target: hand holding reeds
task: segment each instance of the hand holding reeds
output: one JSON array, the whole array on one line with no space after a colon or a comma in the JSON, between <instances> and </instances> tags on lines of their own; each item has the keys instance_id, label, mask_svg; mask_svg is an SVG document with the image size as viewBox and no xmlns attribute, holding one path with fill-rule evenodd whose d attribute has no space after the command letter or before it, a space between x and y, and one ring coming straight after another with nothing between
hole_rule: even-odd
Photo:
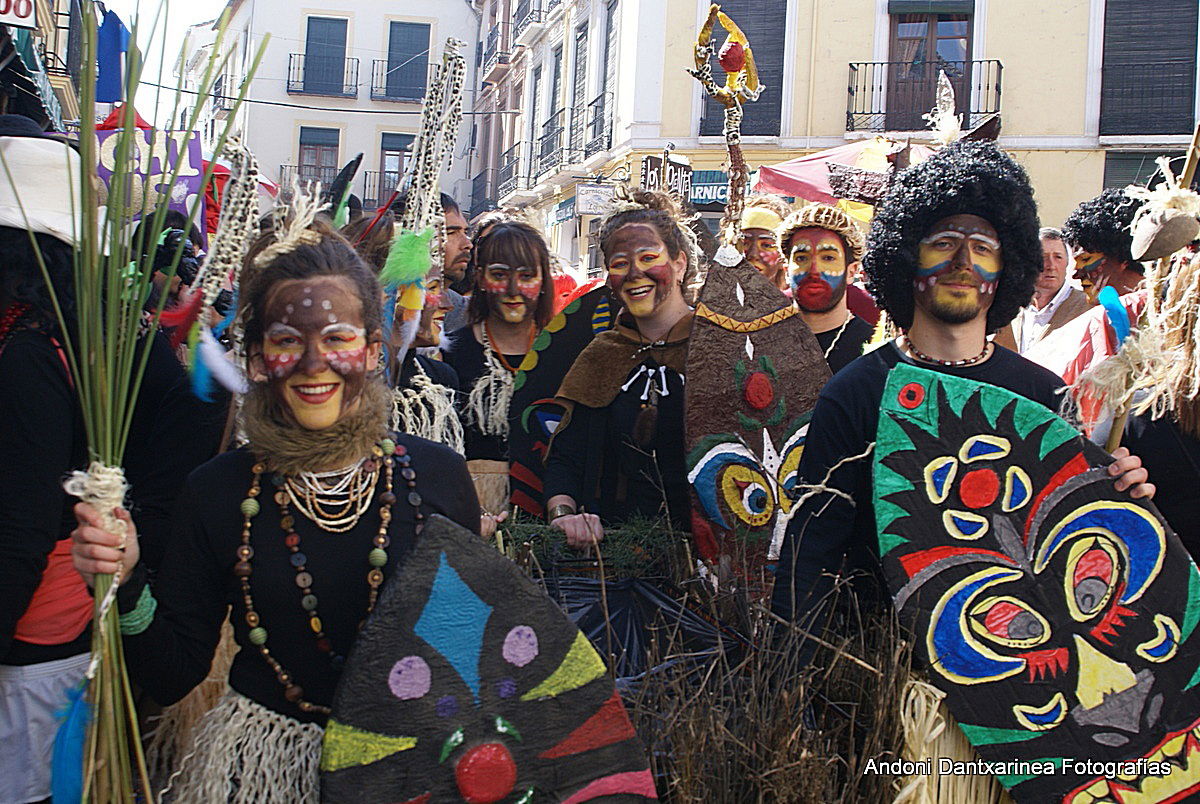
<instances>
[{"instance_id":1,"label":"hand holding reeds","mask_svg":"<svg viewBox=\"0 0 1200 804\"><path fill-rule=\"evenodd\" d=\"M122 583L128 580L140 557L140 551L136 527L126 509L117 507L113 512L116 519L125 524L125 533L116 534L105 528L103 518L94 506L80 502L73 508L78 526L72 532L72 557L75 568L83 577L89 587L94 586L95 575L119 575Z\"/></svg>"},{"instance_id":2,"label":"hand holding reeds","mask_svg":"<svg viewBox=\"0 0 1200 804\"><path fill-rule=\"evenodd\" d=\"M604 537L604 529L597 515L584 512L557 517L550 523L552 527L564 533L568 545L576 549L587 549L600 543Z\"/></svg>"}]
</instances>

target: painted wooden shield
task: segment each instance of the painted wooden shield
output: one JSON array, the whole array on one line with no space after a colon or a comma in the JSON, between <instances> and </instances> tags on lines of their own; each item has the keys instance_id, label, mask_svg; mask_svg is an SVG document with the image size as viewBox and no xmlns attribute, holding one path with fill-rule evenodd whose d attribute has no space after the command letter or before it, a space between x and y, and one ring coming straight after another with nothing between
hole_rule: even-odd
<instances>
[{"instance_id":1,"label":"painted wooden shield","mask_svg":"<svg viewBox=\"0 0 1200 804\"><path fill-rule=\"evenodd\" d=\"M644 752L602 660L585 637L529 578L485 542L446 518L432 516L402 568L387 583L372 617L360 632L335 696L323 744L321 798L324 802L494 802L520 803L655 799L655 789Z\"/></svg>"},{"instance_id":2,"label":"painted wooden shield","mask_svg":"<svg viewBox=\"0 0 1200 804\"><path fill-rule=\"evenodd\" d=\"M694 501L693 532L701 555L712 562L726 556L749 569L776 555L793 512L793 494L811 410L830 373L816 340L790 301L746 261L731 268L715 265L710 270L697 305L688 349L686 411L687 465Z\"/></svg>"},{"instance_id":3,"label":"painted wooden shield","mask_svg":"<svg viewBox=\"0 0 1200 804\"><path fill-rule=\"evenodd\" d=\"M902 364L891 371L885 388L874 457L874 491L880 553L897 610L916 635L917 652L928 662L930 679L946 693L949 708L985 762L1008 762L993 770L1019 801L1110 802L1184 801L1200 791L1200 654L1200 576L1181 544L1152 504L1117 492L1106 468L1112 458L1044 407L1002 389Z\"/></svg>"},{"instance_id":4,"label":"painted wooden shield","mask_svg":"<svg viewBox=\"0 0 1200 804\"><path fill-rule=\"evenodd\" d=\"M549 323L537 337L514 377L514 390L510 408L509 449L510 471L510 503L539 518L544 515L542 480L545 454L551 437L563 414L563 407L553 399L565 376L578 356L597 334L616 325L610 290L597 279L576 289L577 295Z\"/></svg>"}]
</instances>

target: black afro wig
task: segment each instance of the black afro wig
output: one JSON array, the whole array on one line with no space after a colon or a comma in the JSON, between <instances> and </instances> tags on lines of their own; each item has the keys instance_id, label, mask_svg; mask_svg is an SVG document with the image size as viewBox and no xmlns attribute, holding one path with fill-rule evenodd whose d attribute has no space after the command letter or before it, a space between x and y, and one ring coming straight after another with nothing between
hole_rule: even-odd
<instances>
[{"instance_id":1,"label":"black afro wig","mask_svg":"<svg viewBox=\"0 0 1200 804\"><path fill-rule=\"evenodd\" d=\"M1033 295L1034 283L1042 268L1038 215L1026 171L992 142L963 140L948 146L896 176L882 202L877 207L869 231L867 252L863 261L869 290L899 328L906 329L912 324L914 307L914 284L919 242L937 221L955 214L974 214L987 220L997 230L1004 264L993 304L987 314L987 332L994 332L1010 322Z\"/></svg>"},{"instance_id":2,"label":"black afro wig","mask_svg":"<svg viewBox=\"0 0 1200 804\"><path fill-rule=\"evenodd\" d=\"M1129 228L1137 211L1142 204L1127 195L1123 189L1111 188L1105 190L1098 196L1080 204L1065 221L1062 230L1065 238L1073 247L1089 252L1100 253L1123 262L1133 262L1131 251L1132 235Z\"/></svg>"}]
</instances>

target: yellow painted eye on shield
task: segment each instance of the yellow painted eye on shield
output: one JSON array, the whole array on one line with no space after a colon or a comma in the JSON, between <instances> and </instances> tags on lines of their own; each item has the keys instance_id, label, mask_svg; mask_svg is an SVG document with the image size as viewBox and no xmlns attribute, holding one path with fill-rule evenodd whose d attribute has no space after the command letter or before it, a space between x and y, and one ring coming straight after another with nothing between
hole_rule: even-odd
<instances>
[{"instance_id":1,"label":"yellow painted eye on shield","mask_svg":"<svg viewBox=\"0 0 1200 804\"><path fill-rule=\"evenodd\" d=\"M1116 547L1107 539L1098 537L1081 538L1070 548L1064 578L1066 597L1069 612L1076 621L1084 622L1099 614L1108 604L1120 580L1120 564Z\"/></svg>"},{"instance_id":2,"label":"yellow painted eye on shield","mask_svg":"<svg viewBox=\"0 0 1200 804\"><path fill-rule=\"evenodd\" d=\"M782 490L779 496L779 504L785 514L790 513L795 501L789 495L795 488L799 482L799 466L804 450L804 443L802 442L792 447L784 457L778 473L779 486Z\"/></svg>"},{"instance_id":3,"label":"yellow painted eye on shield","mask_svg":"<svg viewBox=\"0 0 1200 804\"><path fill-rule=\"evenodd\" d=\"M731 464L722 473L719 481L723 499L727 507L741 521L752 527L761 527L769 522L775 511L774 497L768 479L758 471L744 464Z\"/></svg>"},{"instance_id":4,"label":"yellow painted eye on shield","mask_svg":"<svg viewBox=\"0 0 1200 804\"><path fill-rule=\"evenodd\" d=\"M1028 604L1012 596L990 596L972 606L967 618L973 631L983 637L998 644L1013 648L1028 649L1044 642L1050 637L1050 627L1046 619Z\"/></svg>"}]
</instances>

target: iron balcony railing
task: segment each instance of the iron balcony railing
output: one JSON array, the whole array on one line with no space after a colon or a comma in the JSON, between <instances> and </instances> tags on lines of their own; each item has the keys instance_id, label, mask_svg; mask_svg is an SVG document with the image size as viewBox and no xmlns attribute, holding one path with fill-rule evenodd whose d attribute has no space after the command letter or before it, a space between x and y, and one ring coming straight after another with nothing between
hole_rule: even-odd
<instances>
[{"instance_id":1,"label":"iron balcony railing","mask_svg":"<svg viewBox=\"0 0 1200 804\"><path fill-rule=\"evenodd\" d=\"M1122 64L1105 64L1102 73L1099 135L1167 135L1192 133L1194 125L1194 102L1197 74L1192 61L1146 62Z\"/></svg>"},{"instance_id":2,"label":"iron balcony railing","mask_svg":"<svg viewBox=\"0 0 1200 804\"><path fill-rule=\"evenodd\" d=\"M374 210L387 201L394 189L398 186L401 174L396 171L364 171L363 176L363 183L362 198L363 208Z\"/></svg>"},{"instance_id":3,"label":"iron balcony railing","mask_svg":"<svg viewBox=\"0 0 1200 804\"><path fill-rule=\"evenodd\" d=\"M348 58L315 54L291 53L289 59L289 66L287 92L291 94L305 94L350 97L357 97L359 61L357 58Z\"/></svg>"},{"instance_id":4,"label":"iron balcony railing","mask_svg":"<svg viewBox=\"0 0 1200 804\"><path fill-rule=\"evenodd\" d=\"M928 126L924 117L934 106L939 73L944 70L955 91L957 112L963 116L962 127L969 128L978 124L985 116L1000 112L1002 63L997 60L948 61L940 59L906 62L862 62L849 64L849 73L846 123L848 131L920 131Z\"/></svg>"},{"instance_id":5,"label":"iron balcony railing","mask_svg":"<svg viewBox=\"0 0 1200 804\"><path fill-rule=\"evenodd\" d=\"M611 102L611 93L604 93L590 102L586 108L586 138L584 148L584 158L588 158L601 151L611 148L612 119Z\"/></svg>"},{"instance_id":6,"label":"iron balcony railing","mask_svg":"<svg viewBox=\"0 0 1200 804\"><path fill-rule=\"evenodd\" d=\"M471 203L467 217L472 218L496 207L495 186L495 177L496 171L492 169L484 169L472 178Z\"/></svg>"},{"instance_id":7,"label":"iron balcony railing","mask_svg":"<svg viewBox=\"0 0 1200 804\"><path fill-rule=\"evenodd\" d=\"M430 63L424 75L416 76L402 74L400 68L394 65L389 68L389 61L385 59L373 60L371 98L377 100L408 102L420 102L424 98L428 85L436 77L439 65Z\"/></svg>"},{"instance_id":8,"label":"iron balcony railing","mask_svg":"<svg viewBox=\"0 0 1200 804\"><path fill-rule=\"evenodd\" d=\"M212 86L211 101L211 107L214 112L219 111L227 111L232 109L234 98L226 93L227 85L232 84L227 75L221 75L215 79ZM230 85L228 88L233 89Z\"/></svg>"},{"instance_id":9,"label":"iron balcony railing","mask_svg":"<svg viewBox=\"0 0 1200 804\"><path fill-rule=\"evenodd\" d=\"M537 161L537 174L545 173L556 168L562 164L563 158L564 125L566 109L560 109L552 114L542 126L542 133L538 140Z\"/></svg>"},{"instance_id":10,"label":"iron balcony railing","mask_svg":"<svg viewBox=\"0 0 1200 804\"><path fill-rule=\"evenodd\" d=\"M323 187L328 187L338 175L339 168L335 166L322 167L309 165L280 165L280 185L283 191L290 193L294 179L298 179L302 188L307 189L315 182L320 182Z\"/></svg>"},{"instance_id":11,"label":"iron balcony railing","mask_svg":"<svg viewBox=\"0 0 1200 804\"><path fill-rule=\"evenodd\" d=\"M518 40L525 31L532 25L543 21L543 13L537 0L519 0L515 8L513 16L513 40Z\"/></svg>"},{"instance_id":12,"label":"iron balcony railing","mask_svg":"<svg viewBox=\"0 0 1200 804\"><path fill-rule=\"evenodd\" d=\"M490 30L484 47L482 59L483 65L482 74L485 80L497 66L508 64L510 59L509 47L506 36L507 22L500 22Z\"/></svg>"},{"instance_id":13,"label":"iron balcony railing","mask_svg":"<svg viewBox=\"0 0 1200 804\"><path fill-rule=\"evenodd\" d=\"M548 16L559 7L563 4L563 0L545 0L545 14Z\"/></svg>"},{"instance_id":14,"label":"iron balcony railing","mask_svg":"<svg viewBox=\"0 0 1200 804\"><path fill-rule=\"evenodd\" d=\"M499 167L496 176L496 194L498 199L502 199L517 190L526 188L526 183L528 179L528 161L522 156L528 152L528 142L518 142L502 153L500 157Z\"/></svg>"}]
</instances>

